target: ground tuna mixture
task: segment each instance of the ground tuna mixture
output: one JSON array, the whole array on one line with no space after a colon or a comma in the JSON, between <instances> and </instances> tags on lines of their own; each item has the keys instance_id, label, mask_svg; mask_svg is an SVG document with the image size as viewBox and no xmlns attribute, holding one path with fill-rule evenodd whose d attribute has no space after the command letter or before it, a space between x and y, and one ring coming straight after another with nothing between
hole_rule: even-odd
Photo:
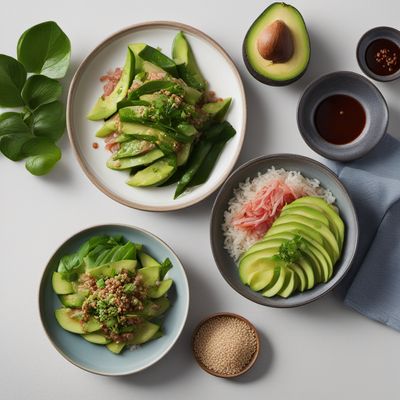
<instances>
[{"instance_id":1,"label":"ground tuna mixture","mask_svg":"<svg viewBox=\"0 0 400 400\"><path fill-rule=\"evenodd\" d=\"M133 334L134 326L143 322L143 318L134 314L142 311L147 293L147 289L143 284L141 276L126 270L113 277L95 280L95 278L87 274L83 275L81 288L89 290L90 294L81 307L83 312L82 323L89 321L89 318L94 317L102 323L102 330L105 336L111 339L115 342L126 342L133 338Z\"/></svg>"}]
</instances>

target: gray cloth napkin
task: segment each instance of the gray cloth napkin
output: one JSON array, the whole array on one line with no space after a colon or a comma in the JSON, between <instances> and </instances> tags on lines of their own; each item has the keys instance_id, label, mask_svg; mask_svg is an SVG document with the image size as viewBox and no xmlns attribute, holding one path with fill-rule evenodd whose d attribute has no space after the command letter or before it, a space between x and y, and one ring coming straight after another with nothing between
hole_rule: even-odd
<instances>
[{"instance_id":1,"label":"gray cloth napkin","mask_svg":"<svg viewBox=\"0 0 400 400\"><path fill-rule=\"evenodd\" d=\"M339 288L344 297L345 304L370 318L378 321L400 331L400 142L391 136L387 134L375 149L362 158L348 163L339 163L327 162L330 168L337 174L348 190L354 203L359 220L359 226L360 230L358 251L350 272Z\"/></svg>"}]
</instances>

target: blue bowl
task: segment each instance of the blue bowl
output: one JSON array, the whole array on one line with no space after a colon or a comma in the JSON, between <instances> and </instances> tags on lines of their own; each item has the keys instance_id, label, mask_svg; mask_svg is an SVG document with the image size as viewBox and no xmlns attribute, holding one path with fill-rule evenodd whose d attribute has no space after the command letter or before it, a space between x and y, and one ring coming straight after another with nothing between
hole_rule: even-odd
<instances>
[{"instance_id":1,"label":"blue bowl","mask_svg":"<svg viewBox=\"0 0 400 400\"><path fill-rule=\"evenodd\" d=\"M189 288L184 268L176 255L165 243L155 236L137 227L122 225L102 225L86 229L74 235L60 246L51 258L44 271L39 290L39 307L42 324L50 340L56 349L69 361L75 365L87 371L102 375L116 376L132 374L147 368L161 359L173 346L182 332L187 317L189 305ZM170 295L172 306L167 312L163 320L164 336L158 339L140 346L133 351L126 350L120 354L116 355L107 350L105 346L93 344L86 341L78 335L66 331L60 327L55 318L54 312L61 304L57 295L53 292L51 280L52 274L57 268L59 260L64 255L76 251L81 244L93 236L102 234L111 235L121 234L129 240L143 244L145 249L154 257L159 260L169 257L173 265L172 269L168 272L168 276L174 280L174 285Z\"/></svg>"}]
</instances>

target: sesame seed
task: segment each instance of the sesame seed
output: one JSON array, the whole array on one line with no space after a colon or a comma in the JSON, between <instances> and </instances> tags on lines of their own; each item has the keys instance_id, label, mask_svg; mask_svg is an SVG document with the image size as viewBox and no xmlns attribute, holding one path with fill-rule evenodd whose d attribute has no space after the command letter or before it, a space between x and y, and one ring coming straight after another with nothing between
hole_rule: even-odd
<instances>
[{"instance_id":1,"label":"sesame seed","mask_svg":"<svg viewBox=\"0 0 400 400\"><path fill-rule=\"evenodd\" d=\"M253 358L257 350L257 338L254 329L244 321L238 318L230 316L217 316L208 320L201 325L194 337L193 348L196 357L205 367L214 372L223 375L234 375L239 373L247 367Z\"/></svg>"}]
</instances>

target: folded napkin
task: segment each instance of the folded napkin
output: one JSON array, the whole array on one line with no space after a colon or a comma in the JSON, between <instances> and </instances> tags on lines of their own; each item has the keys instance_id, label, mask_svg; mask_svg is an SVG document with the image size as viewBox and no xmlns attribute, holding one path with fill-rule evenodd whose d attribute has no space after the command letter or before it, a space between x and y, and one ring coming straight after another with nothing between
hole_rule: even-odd
<instances>
[{"instance_id":1,"label":"folded napkin","mask_svg":"<svg viewBox=\"0 0 400 400\"><path fill-rule=\"evenodd\" d=\"M345 304L370 318L378 321L400 331L400 142L393 137L387 134L375 149L362 158L348 163L326 162L329 166L339 177L348 190L354 203L359 220L359 247L351 269L345 280L339 287L338 291L343 294Z\"/></svg>"}]
</instances>

